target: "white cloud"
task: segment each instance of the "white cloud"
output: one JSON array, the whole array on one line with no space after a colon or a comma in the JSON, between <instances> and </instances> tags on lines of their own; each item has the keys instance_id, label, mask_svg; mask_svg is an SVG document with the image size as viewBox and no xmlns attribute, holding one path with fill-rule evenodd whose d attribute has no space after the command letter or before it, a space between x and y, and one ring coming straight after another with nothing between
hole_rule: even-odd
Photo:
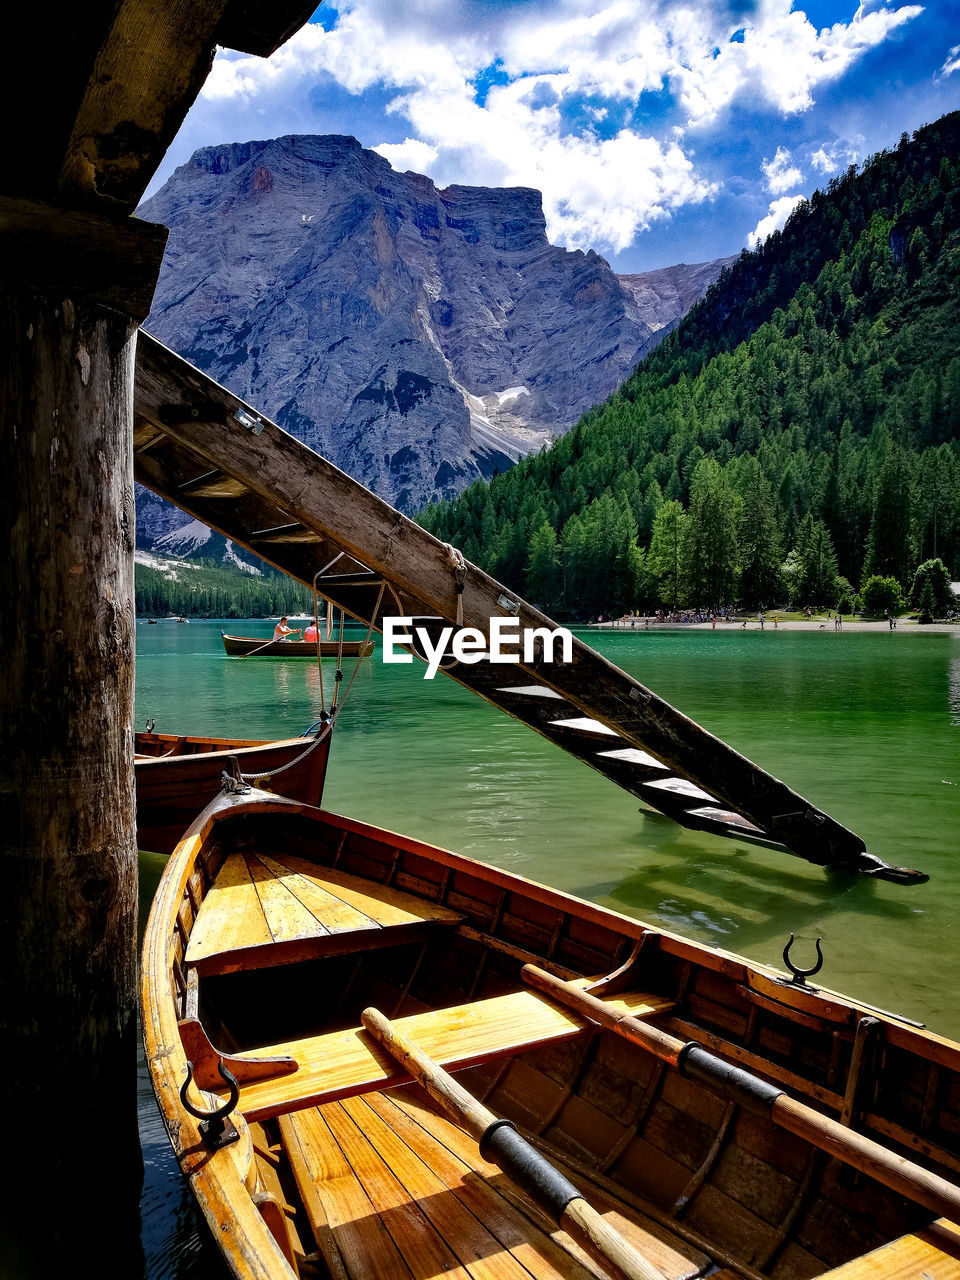
<instances>
[{"instance_id":1,"label":"white cloud","mask_svg":"<svg viewBox=\"0 0 960 1280\"><path fill-rule=\"evenodd\" d=\"M682 91L682 99L692 123L709 121L738 98L759 102L790 116L813 106L815 88L840 78L861 55L885 41L892 33L923 11L922 6L912 5L868 11L862 4L851 21L817 31L802 11L781 0L761 2L743 30L742 41L718 40L714 51L701 51L678 69L676 77Z\"/></svg>"},{"instance_id":2,"label":"white cloud","mask_svg":"<svg viewBox=\"0 0 960 1280\"><path fill-rule=\"evenodd\" d=\"M438 152L436 148L418 139L408 138L398 144L381 143L373 148L387 160L393 168L399 171L410 170L419 173L426 171L438 158Z\"/></svg>"},{"instance_id":3,"label":"white cloud","mask_svg":"<svg viewBox=\"0 0 960 1280\"><path fill-rule=\"evenodd\" d=\"M788 115L810 107L818 85L836 79L859 58L922 10L865 0L852 20L818 31L789 0L758 0L744 27L742 10L719 0L693 5L663 0L528 0L522 5L494 8L481 0L409 0L398 23L395 0L342 0L332 29L307 25L269 60L221 52L191 118L195 145L317 129L318 116L310 98L315 90L371 96L387 114L375 148L395 166L425 171L438 183L535 186L542 190L550 238L566 245L622 250L646 227L714 194L717 185L696 169L688 132L730 106L762 105ZM778 152L765 170L770 195L783 196L802 179L787 153ZM660 125L668 104L664 90L681 112ZM742 41L730 38L742 26Z\"/></svg>"},{"instance_id":4,"label":"white cloud","mask_svg":"<svg viewBox=\"0 0 960 1280\"><path fill-rule=\"evenodd\" d=\"M943 65L936 76L941 79L954 73L960 70L960 44L952 47Z\"/></svg>"},{"instance_id":5,"label":"white cloud","mask_svg":"<svg viewBox=\"0 0 960 1280\"><path fill-rule=\"evenodd\" d=\"M791 163L792 158L790 152L782 147L778 147L774 159L769 161L765 158L761 166L770 193L775 196L781 195L798 185L802 180L802 175L799 169Z\"/></svg>"},{"instance_id":6,"label":"white cloud","mask_svg":"<svg viewBox=\"0 0 960 1280\"><path fill-rule=\"evenodd\" d=\"M810 153L810 164L824 175L832 175L858 162L861 157L860 149L865 141L862 135L857 135L853 140L838 140L823 145L815 151Z\"/></svg>"},{"instance_id":7,"label":"white cloud","mask_svg":"<svg viewBox=\"0 0 960 1280\"><path fill-rule=\"evenodd\" d=\"M794 209L805 200L804 196L797 194L782 197L771 202L769 206L769 212L758 223L755 229L746 238L747 248L754 249L775 231L781 229Z\"/></svg>"}]
</instances>

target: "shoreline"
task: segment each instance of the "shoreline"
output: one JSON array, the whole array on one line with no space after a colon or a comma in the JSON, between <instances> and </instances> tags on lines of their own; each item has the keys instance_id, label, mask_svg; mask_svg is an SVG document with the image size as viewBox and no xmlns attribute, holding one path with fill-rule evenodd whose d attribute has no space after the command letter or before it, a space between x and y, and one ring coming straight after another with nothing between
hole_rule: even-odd
<instances>
[{"instance_id":1,"label":"shoreline","mask_svg":"<svg viewBox=\"0 0 960 1280\"><path fill-rule=\"evenodd\" d=\"M651 619L637 618L633 627L629 621L618 620L600 623L584 624L589 629L619 631L624 632L710 630L732 632L763 632L804 631L817 632L821 630L835 634L847 632L868 633L892 633L888 623L885 619L873 621L845 619L839 632L834 628L833 620L821 616L808 619L782 620L775 627L771 616L762 629L756 618L747 619L745 628L742 619L737 621L718 620L715 627L710 621L698 622L665 621L661 622ZM944 622L925 624L900 618L893 633L960 635L960 622Z\"/></svg>"}]
</instances>

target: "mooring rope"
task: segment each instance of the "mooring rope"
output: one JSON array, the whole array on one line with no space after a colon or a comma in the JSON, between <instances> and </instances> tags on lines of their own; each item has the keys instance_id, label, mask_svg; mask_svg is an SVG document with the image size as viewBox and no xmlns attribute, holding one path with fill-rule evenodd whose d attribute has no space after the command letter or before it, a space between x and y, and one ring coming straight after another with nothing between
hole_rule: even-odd
<instances>
[{"instance_id":1,"label":"mooring rope","mask_svg":"<svg viewBox=\"0 0 960 1280\"><path fill-rule=\"evenodd\" d=\"M458 627L463 626L463 608L462 597L465 585L467 563L462 553L450 543L444 543L449 558L454 568L454 579L457 596L455 621Z\"/></svg>"}]
</instances>

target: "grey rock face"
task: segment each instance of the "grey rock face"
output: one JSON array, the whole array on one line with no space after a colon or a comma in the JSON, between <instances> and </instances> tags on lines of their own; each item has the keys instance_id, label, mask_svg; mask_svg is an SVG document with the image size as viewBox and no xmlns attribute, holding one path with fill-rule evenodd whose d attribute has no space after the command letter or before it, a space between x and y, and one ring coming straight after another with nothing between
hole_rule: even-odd
<instances>
[{"instance_id":1,"label":"grey rock face","mask_svg":"<svg viewBox=\"0 0 960 1280\"><path fill-rule=\"evenodd\" d=\"M455 495L476 477L488 477L572 425L582 412L614 389L720 271L722 262L619 279L600 255L556 248L547 242L539 192L527 189L437 188L426 176L395 172L386 160L349 137L287 136L276 140L219 146L198 151L139 212L141 217L166 224L172 231L147 330L394 504L408 512L435 498ZM140 541L170 530L172 520L150 501L141 503Z\"/></svg>"},{"instance_id":2,"label":"grey rock face","mask_svg":"<svg viewBox=\"0 0 960 1280\"><path fill-rule=\"evenodd\" d=\"M691 265L681 264L644 273L622 274L618 277L623 287L631 294L640 315L661 337L670 331L716 280L722 271L737 259L733 256Z\"/></svg>"}]
</instances>

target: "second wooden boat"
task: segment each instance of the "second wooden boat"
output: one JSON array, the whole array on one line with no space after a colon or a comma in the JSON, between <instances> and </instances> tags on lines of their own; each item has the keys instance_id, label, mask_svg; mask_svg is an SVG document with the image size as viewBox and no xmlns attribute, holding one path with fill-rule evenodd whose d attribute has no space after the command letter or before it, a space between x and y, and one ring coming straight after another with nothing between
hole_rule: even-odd
<instances>
[{"instance_id":1,"label":"second wooden boat","mask_svg":"<svg viewBox=\"0 0 960 1280\"><path fill-rule=\"evenodd\" d=\"M331 724L311 727L302 737L279 740L238 739L139 732L135 736L135 762L138 847L169 855L189 824L221 790L223 772L233 773L234 763L242 774L257 779L259 786L280 795L310 804L318 804L322 793L330 745Z\"/></svg>"},{"instance_id":2,"label":"second wooden boat","mask_svg":"<svg viewBox=\"0 0 960 1280\"><path fill-rule=\"evenodd\" d=\"M234 1276L261 1280L455 1277L459 1280L586 1280L600 1276L790 1280L960 1276L960 1119L960 1046L899 1018L810 985L785 951L792 978L413 839L332 814L255 793L220 796L186 833L161 880L146 933L143 963L143 1020L147 1062L176 1155ZM487 1127L478 1148L474 1119L459 1121L435 1104L448 1085L439 1067L455 1073L474 1118L480 1101L520 1132ZM617 1244L569 1235L571 1212L584 1196Z\"/></svg>"},{"instance_id":3,"label":"second wooden boat","mask_svg":"<svg viewBox=\"0 0 960 1280\"><path fill-rule=\"evenodd\" d=\"M318 648L317 641L284 640L278 642L263 638L227 635L221 632L224 648L228 656L288 657L316 657ZM374 641L344 641L341 648L337 640L320 640L319 647L321 656L334 657L341 651L344 657L366 657L373 653Z\"/></svg>"}]
</instances>

